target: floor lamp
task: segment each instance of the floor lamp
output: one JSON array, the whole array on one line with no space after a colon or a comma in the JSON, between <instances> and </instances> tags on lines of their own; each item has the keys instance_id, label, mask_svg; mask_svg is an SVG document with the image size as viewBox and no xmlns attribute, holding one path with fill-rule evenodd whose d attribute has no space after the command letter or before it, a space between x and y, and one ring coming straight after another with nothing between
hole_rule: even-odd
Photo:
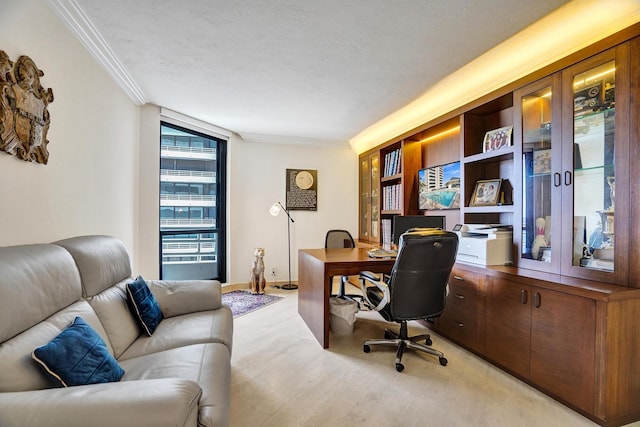
<instances>
[{"instance_id":1,"label":"floor lamp","mask_svg":"<svg viewBox=\"0 0 640 427\"><path fill-rule=\"evenodd\" d=\"M271 215L276 216L282 211L284 211L288 217L287 221L288 241L288 264L289 270L288 283L281 286L276 286L276 287L287 290L293 290L298 289L297 285L291 283L291 247L290 228L290 224L295 222L287 210L280 202L275 202L271 207L269 211Z\"/></svg>"}]
</instances>

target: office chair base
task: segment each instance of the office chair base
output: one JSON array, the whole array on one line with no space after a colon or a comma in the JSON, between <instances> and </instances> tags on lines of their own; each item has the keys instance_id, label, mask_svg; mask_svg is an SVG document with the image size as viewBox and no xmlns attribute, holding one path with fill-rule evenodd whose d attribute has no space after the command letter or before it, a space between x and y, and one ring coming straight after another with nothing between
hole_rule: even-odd
<instances>
[{"instance_id":1,"label":"office chair base","mask_svg":"<svg viewBox=\"0 0 640 427\"><path fill-rule=\"evenodd\" d=\"M396 370L401 373L404 369L404 365L400 362L406 349L424 352L438 357L439 362L442 366L446 366L448 362L443 353L431 347L432 341L429 334L424 334L412 337L408 337L407 332L407 327L406 322L401 322L400 334L386 328L384 333L385 339L373 339L364 341L363 346L363 351L368 354L371 350L371 346L376 345L384 345L397 347L395 363ZM424 340L426 345L421 344L416 341Z\"/></svg>"}]
</instances>

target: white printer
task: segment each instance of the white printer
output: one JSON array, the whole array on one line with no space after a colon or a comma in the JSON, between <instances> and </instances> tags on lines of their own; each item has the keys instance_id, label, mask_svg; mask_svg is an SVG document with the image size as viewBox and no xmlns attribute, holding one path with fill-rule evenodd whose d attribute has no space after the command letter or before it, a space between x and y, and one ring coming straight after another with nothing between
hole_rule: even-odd
<instances>
[{"instance_id":1,"label":"white printer","mask_svg":"<svg viewBox=\"0 0 640 427\"><path fill-rule=\"evenodd\" d=\"M456 261L469 263L487 266L492 265L512 265L513 261L513 243L512 228L510 225L494 224L465 224L454 227L454 231L458 234L459 240L458 251Z\"/></svg>"}]
</instances>

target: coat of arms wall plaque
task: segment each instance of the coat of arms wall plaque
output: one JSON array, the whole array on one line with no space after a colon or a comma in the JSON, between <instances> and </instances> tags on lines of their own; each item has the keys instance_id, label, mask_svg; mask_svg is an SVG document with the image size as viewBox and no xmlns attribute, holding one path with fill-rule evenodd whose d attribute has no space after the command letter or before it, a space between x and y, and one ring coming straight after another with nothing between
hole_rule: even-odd
<instances>
[{"instance_id":1,"label":"coat of arms wall plaque","mask_svg":"<svg viewBox=\"0 0 640 427\"><path fill-rule=\"evenodd\" d=\"M47 134L50 123L50 116L46 106L54 100L52 89L45 89L41 84L40 79L44 74L28 56L20 56L14 64L5 52L0 49L0 150L26 161L47 164L49 156Z\"/></svg>"}]
</instances>

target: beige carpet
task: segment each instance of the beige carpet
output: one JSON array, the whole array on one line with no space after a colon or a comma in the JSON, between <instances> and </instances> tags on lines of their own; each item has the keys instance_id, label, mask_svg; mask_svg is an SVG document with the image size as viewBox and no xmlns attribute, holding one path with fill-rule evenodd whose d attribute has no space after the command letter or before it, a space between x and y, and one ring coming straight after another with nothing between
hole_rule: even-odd
<instances>
[{"instance_id":1,"label":"beige carpet","mask_svg":"<svg viewBox=\"0 0 640 427\"><path fill-rule=\"evenodd\" d=\"M366 354L361 350L364 338L381 337L386 324L377 313L359 312L353 335L339 336L332 334L330 350L323 350L297 313L297 291L286 291L268 288L266 292L288 297L282 301L235 319L234 342L232 361L231 427L262 426L284 427L289 426L404 426L493 426L545 426L588 427L596 424L479 358L436 335L432 335L434 347L444 352L450 364L443 368L435 357L408 352L403 358L405 371L399 374L394 367L395 351L379 349ZM426 329L412 322L409 329L412 335Z\"/></svg>"}]
</instances>

